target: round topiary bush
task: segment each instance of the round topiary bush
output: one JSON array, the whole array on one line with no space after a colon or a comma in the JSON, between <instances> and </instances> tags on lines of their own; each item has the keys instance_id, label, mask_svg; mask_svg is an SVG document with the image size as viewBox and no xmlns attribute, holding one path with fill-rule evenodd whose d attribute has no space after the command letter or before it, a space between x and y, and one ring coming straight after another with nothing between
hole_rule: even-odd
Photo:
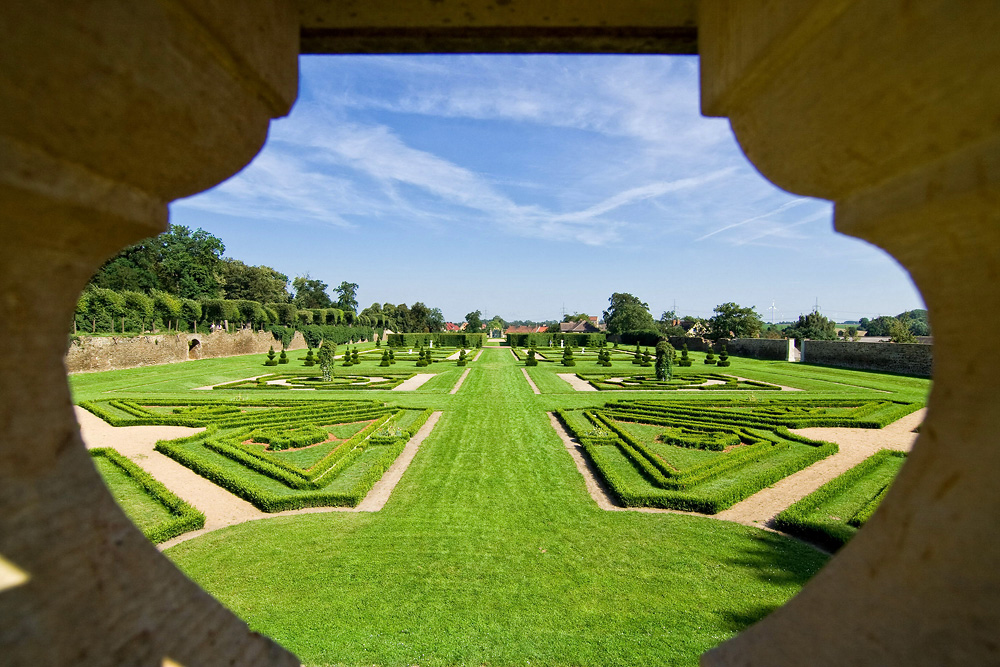
<instances>
[{"instance_id":1,"label":"round topiary bush","mask_svg":"<svg viewBox=\"0 0 1000 667\"><path fill-rule=\"evenodd\" d=\"M710 347L703 363L707 364L712 365L717 363L717 360L712 349Z\"/></svg>"}]
</instances>

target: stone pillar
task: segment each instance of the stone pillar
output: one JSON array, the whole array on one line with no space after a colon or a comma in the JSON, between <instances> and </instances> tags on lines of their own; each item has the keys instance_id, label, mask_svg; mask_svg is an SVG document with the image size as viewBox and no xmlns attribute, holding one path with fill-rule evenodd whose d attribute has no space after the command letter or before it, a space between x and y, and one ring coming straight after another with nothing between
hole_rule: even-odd
<instances>
[{"instance_id":1,"label":"stone pillar","mask_svg":"<svg viewBox=\"0 0 1000 667\"><path fill-rule=\"evenodd\" d=\"M699 24L704 112L729 118L746 155L767 178L789 191L835 201L835 228L885 248L911 272L927 303L935 337L934 382L927 417L914 450L885 501L866 527L787 605L701 658L705 667L737 665L903 665L996 664L1000 659L996 637L1000 622L1000 522L998 417L1000 413L1000 360L990 345L1000 328L1000 131L996 113L1000 106L1000 14L993 3L938 0L821 0L781 3L760 0L702 1Z\"/></svg>"},{"instance_id":2,"label":"stone pillar","mask_svg":"<svg viewBox=\"0 0 1000 667\"><path fill-rule=\"evenodd\" d=\"M95 0L82 3L35 0L4 4L0 26L0 216L3 232L0 254L0 429L0 571L22 570L22 580L0 575L0 662L17 665L162 665L168 659L180 664L298 665L298 660L269 640L258 636L168 562L123 515L106 490L85 451L73 413L63 360L78 293L102 262L124 246L166 229L168 202L210 187L242 168L261 147L271 118L286 114L297 92L298 29L294 6L274 0L134 2L130 0Z\"/></svg>"}]
</instances>

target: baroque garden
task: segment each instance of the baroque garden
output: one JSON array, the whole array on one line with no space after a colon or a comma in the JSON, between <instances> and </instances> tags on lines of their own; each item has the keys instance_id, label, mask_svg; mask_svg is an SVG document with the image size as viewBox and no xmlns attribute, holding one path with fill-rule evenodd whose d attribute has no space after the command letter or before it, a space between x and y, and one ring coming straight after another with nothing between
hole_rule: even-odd
<instances>
[{"instance_id":1,"label":"baroque garden","mask_svg":"<svg viewBox=\"0 0 1000 667\"><path fill-rule=\"evenodd\" d=\"M483 335L438 335L340 346L320 364L323 350L254 355L70 376L93 462L128 515L186 573L259 631L294 651L307 664L693 664L700 654L782 605L858 530L877 507L911 445L931 382L925 379L702 353L612 345L599 336L554 335L540 341L485 341ZM188 487L149 472L182 468L257 514L233 521L212 517L217 508ZM148 453L123 456L113 447L141 431L163 436ZM786 491L780 482L799 472L814 477L805 491ZM88 420L103 419L105 428L88 436ZM858 436L876 443L863 451L853 446ZM123 436L101 440L114 426Z\"/></svg>"}]
</instances>

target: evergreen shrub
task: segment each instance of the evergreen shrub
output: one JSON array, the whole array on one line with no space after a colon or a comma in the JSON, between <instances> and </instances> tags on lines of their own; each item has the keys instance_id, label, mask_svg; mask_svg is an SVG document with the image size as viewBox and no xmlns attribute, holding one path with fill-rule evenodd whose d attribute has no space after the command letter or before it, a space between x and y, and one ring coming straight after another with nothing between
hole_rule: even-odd
<instances>
[{"instance_id":1,"label":"evergreen shrub","mask_svg":"<svg viewBox=\"0 0 1000 667\"><path fill-rule=\"evenodd\" d=\"M285 350L283 349L280 354L278 359L278 363L281 364L288 364L289 360Z\"/></svg>"},{"instance_id":2,"label":"evergreen shrub","mask_svg":"<svg viewBox=\"0 0 1000 667\"><path fill-rule=\"evenodd\" d=\"M723 344L722 348L720 352L718 361L716 366L722 367L726 367L730 366L729 356L725 345Z\"/></svg>"},{"instance_id":3,"label":"evergreen shrub","mask_svg":"<svg viewBox=\"0 0 1000 667\"><path fill-rule=\"evenodd\" d=\"M278 362L273 346L271 346L267 355L267 358L264 364L266 366L277 366Z\"/></svg>"}]
</instances>

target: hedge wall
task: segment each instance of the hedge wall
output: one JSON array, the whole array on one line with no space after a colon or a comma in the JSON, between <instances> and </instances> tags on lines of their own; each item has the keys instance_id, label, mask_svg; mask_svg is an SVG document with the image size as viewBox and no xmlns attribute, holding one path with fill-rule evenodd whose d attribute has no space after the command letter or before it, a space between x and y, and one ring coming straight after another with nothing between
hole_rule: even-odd
<instances>
[{"instance_id":1,"label":"hedge wall","mask_svg":"<svg viewBox=\"0 0 1000 667\"><path fill-rule=\"evenodd\" d=\"M512 347L544 347L553 346L559 346L562 341L573 347L598 347L606 343L606 335L602 333L511 333L506 335L506 344Z\"/></svg>"},{"instance_id":2,"label":"hedge wall","mask_svg":"<svg viewBox=\"0 0 1000 667\"><path fill-rule=\"evenodd\" d=\"M486 342L486 333L450 333L438 332L436 333L399 333L387 334L386 343L389 347L412 348L423 346L427 348L432 340L435 346L450 347L462 347L470 349L480 347Z\"/></svg>"}]
</instances>

